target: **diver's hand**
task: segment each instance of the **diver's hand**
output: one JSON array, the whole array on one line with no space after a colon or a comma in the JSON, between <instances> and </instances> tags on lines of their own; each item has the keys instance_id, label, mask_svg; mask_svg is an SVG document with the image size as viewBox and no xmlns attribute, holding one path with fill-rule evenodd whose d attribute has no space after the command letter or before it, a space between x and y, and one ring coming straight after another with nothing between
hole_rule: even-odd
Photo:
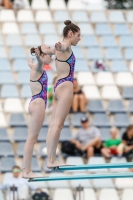
<instances>
[{"instance_id":1,"label":"diver's hand","mask_svg":"<svg viewBox=\"0 0 133 200\"><path fill-rule=\"evenodd\" d=\"M43 63L43 57L42 59L40 51L37 47L35 50L36 57L39 63Z\"/></svg>"},{"instance_id":2,"label":"diver's hand","mask_svg":"<svg viewBox=\"0 0 133 200\"><path fill-rule=\"evenodd\" d=\"M61 51L62 49L62 44L59 42L55 44L55 48L57 51Z\"/></svg>"},{"instance_id":3,"label":"diver's hand","mask_svg":"<svg viewBox=\"0 0 133 200\"><path fill-rule=\"evenodd\" d=\"M34 64L32 59L28 59L28 66L31 68L33 68Z\"/></svg>"}]
</instances>

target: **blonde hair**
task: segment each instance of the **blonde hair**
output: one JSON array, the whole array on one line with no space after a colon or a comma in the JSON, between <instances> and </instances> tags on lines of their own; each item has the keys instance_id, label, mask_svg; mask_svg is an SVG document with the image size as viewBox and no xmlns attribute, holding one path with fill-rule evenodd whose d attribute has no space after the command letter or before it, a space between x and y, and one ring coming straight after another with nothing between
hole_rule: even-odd
<instances>
[{"instance_id":1,"label":"blonde hair","mask_svg":"<svg viewBox=\"0 0 133 200\"><path fill-rule=\"evenodd\" d=\"M110 132L116 132L118 135L118 129L116 127L112 127L110 130Z\"/></svg>"}]
</instances>

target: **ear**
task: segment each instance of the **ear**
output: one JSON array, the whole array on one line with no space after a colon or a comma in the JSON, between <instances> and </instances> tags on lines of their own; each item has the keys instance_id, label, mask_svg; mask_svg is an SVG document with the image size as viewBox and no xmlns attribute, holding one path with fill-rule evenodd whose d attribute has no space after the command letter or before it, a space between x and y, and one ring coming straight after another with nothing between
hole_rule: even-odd
<instances>
[{"instance_id":1,"label":"ear","mask_svg":"<svg viewBox=\"0 0 133 200\"><path fill-rule=\"evenodd\" d=\"M43 53L42 52L41 57L44 58L45 54Z\"/></svg>"},{"instance_id":2,"label":"ear","mask_svg":"<svg viewBox=\"0 0 133 200\"><path fill-rule=\"evenodd\" d=\"M68 32L68 36L71 38L73 36L73 32L71 30Z\"/></svg>"}]
</instances>

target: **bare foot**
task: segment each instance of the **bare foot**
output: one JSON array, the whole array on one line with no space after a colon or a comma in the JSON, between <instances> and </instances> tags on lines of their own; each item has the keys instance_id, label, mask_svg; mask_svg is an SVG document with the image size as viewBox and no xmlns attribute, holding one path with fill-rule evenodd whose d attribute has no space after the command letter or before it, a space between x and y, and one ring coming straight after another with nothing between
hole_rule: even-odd
<instances>
[{"instance_id":1,"label":"bare foot","mask_svg":"<svg viewBox=\"0 0 133 200\"><path fill-rule=\"evenodd\" d=\"M33 178L38 178L42 177L38 175L31 171L30 172L26 172L26 170L24 169L22 169L22 178L28 179Z\"/></svg>"},{"instance_id":2,"label":"bare foot","mask_svg":"<svg viewBox=\"0 0 133 200\"><path fill-rule=\"evenodd\" d=\"M60 162L56 160L53 162L48 161L47 164L47 168L52 168L62 166L68 166L68 165L62 162Z\"/></svg>"}]
</instances>

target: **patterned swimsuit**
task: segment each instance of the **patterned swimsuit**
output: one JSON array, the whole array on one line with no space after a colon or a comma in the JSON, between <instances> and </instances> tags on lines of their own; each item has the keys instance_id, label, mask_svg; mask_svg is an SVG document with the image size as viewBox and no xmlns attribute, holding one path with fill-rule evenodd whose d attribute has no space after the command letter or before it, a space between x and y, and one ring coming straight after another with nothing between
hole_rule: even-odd
<instances>
[{"instance_id":1,"label":"patterned swimsuit","mask_svg":"<svg viewBox=\"0 0 133 200\"><path fill-rule=\"evenodd\" d=\"M47 104L47 89L48 79L46 71L44 71L40 78L38 80L34 81L30 80L32 82L39 82L41 84L42 88L41 92L39 94L33 95L31 101L32 101L37 98L42 98L43 99L45 103L45 108Z\"/></svg>"},{"instance_id":2,"label":"patterned swimsuit","mask_svg":"<svg viewBox=\"0 0 133 200\"><path fill-rule=\"evenodd\" d=\"M70 71L68 76L58 80L57 81L54 88L54 93L55 91L57 87L57 86L66 81L71 81L73 84L74 78L74 70L75 62L76 60L74 55L72 51L72 53L71 56L65 61L59 60L56 58L57 61L62 62L67 62L68 63L70 67Z\"/></svg>"}]
</instances>

